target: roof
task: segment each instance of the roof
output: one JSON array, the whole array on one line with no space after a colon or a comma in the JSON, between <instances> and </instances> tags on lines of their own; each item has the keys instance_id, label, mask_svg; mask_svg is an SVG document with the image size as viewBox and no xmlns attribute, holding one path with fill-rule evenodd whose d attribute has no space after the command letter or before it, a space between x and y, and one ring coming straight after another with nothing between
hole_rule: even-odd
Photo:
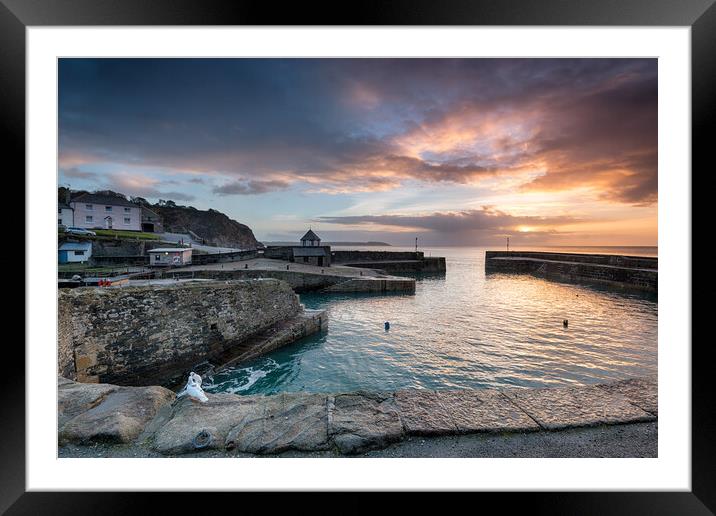
<instances>
[{"instance_id":1,"label":"roof","mask_svg":"<svg viewBox=\"0 0 716 516\"><path fill-rule=\"evenodd\" d=\"M326 250L322 247L293 247L293 253L294 257L301 257L322 256L326 256Z\"/></svg>"},{"instance_id":2,"label":"roof","mask_svg":"<svg viewBox=\"0 0 716 516\"><path fill-rule=\"evenodd\" d=\"M177 252L188 251L192 251L192 248L155 248L148 251L147 250L148 253L167 252Z\"/></svg>"},{"instance_id":3,"label":"roof","mask_svg":"<svg viewBox=\"0 0 716 516\"><path fill-rule=\"evenodd\" d=\"M77 202L101 205L108 205L130 207L138 208L138 205L122 198L109 195L87 193L83 193L73 199L69 202Z\"/></svg>"},{"instance_id":4,"label":"roof","mask_svg":"<svg viewBox=\"0 0 716 516\"><path fill-rule=\"evenodd\" d=\"M65 242L59 246L58 250L63 251L89 250L92 248L91 242Z\"/></svg>"},{"instance_id":5,"label":"roof","mask_svg":"<svg viewBox=\"0 0 716 516\"><path fill-rule=\"evenodd\" d=\"M318 237L310 228L307 233L299 240L304 241L320 241L320 237Z\"/></svg>"}]
</instances>

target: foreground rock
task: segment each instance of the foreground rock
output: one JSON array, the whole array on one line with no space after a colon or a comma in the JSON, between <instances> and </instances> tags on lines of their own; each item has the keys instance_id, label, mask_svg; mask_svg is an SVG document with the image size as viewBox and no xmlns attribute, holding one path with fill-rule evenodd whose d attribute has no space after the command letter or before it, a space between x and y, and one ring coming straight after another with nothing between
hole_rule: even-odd
<instances>
[{"instance_id":1,"label":"foreground rock","mask_svg":"<svg viewBox=\"0 0 716 516\"><path fill-rule=\"evenodd\" d=\"M147 424L154 419L161 408L175 400L175 395L172 391L158 386L144 387L123 387L99 384L83 384L61 379L58 383L58 424L59 431L58 440L60 444L71 443L89 444L95 442L126 443L133 441L141 434Z\"/></svg>"},{"instance_id":2,"label":"foreground rock","mask_svg":"<svg viewBox=\"0 0 716 516\"><path fill-rule=\"evenodd\" d=\"M291 449L308 451L328 449L326 396L307 394L284 394L273 396L241 396L230 394L209 394L209 403L195 403L187 399L179 399L164 423L154 424L157 428L150 440L153 449L163 454L171 455L189 453L204 449L225 449L253 453L277 453Z\"/></svg>"},{"instance_id":3,"label":"foreground rock","mask_svg":"<svg viewBox=\"0 0 716 516\"><path fill-rule=\"evenodd\" d=\"M432 436L480 433L520 433L576 427L653 421L657 419L657 384L655 378L626 380L609 384L550 389L468 390L429 390L411 389L394 392L359 392L331 395L300 393L286 393L273 396L242 396L231 394L208 394L208 403L193 402L185 397L176 400L172 392L160 387L123 387L101 384L81 384L63 379L58 379L59 401L60 443L133 442L164 455L194 454L206 450L260 454L275 454L293 450L305 452L330 450L343 454L354 454L386 447L411 435Z\"/></svg>"},{"instance_id":4,"label":"foreground rock","mask_svg":"<svg viewBox=\"0 0 716 516\"><path fill-rule=\"evenodd\" d=\"M334 443L340 452L349 454L386 446L401 439L403 432L403 428L398 407L391 393L377 393L357 392L359 393L336 395L329 403L329 415L328 428Z\"/></svg>"}]
</instances>

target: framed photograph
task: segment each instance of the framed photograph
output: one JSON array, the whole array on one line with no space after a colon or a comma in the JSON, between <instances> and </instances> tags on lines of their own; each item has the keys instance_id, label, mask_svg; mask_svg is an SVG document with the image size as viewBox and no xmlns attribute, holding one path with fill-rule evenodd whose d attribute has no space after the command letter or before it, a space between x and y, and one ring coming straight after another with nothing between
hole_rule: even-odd
<instances>
[{"instance_id":1,"label":"framed photograph","mask_svg":"<svg viewBox=\"0 0 716 516\"><path fill-rule=\"evenodd\" d=\"M3 109L7 139L26 177L26 326L25 375L16 367L8 381L9 432L3 444L2 507L8 514L75 513L82 504L102 504L109 512L126 513L136 503L121 491L519 491L526 508L551 513L708 514L714 511L712 418L702 349L691 342L691 165L704 159L714 90L716 9L711 1L598 4L587 2L372 3L350 20L314 5L273 12L255 3L156 2L151 5L3 0L0 7Z\"/></svg>"}]
</instances>

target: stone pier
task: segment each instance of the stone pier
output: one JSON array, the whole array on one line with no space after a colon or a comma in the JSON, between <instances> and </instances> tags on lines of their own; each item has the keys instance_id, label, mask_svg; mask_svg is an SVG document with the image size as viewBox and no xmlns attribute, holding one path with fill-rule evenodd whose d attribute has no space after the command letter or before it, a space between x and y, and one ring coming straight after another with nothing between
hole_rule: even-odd
<instances>
[{"instance_id":1,"label":"stone pier","mask_svg":"<svg viewBox=\"0 0 716 516\"><path fill-rule=\"evenodd\" d=\"M658 292L658 259L654 257L642 257L611 255L509 251L485 251L485 272L490 273L526 273L542 277L577 283L591 283L647 292Z\"/></svg>"},{"instance_id":2,"label":"stone pier","mask_svg":"<svg viewBox=\"0 0 716 516\"><path fill-rule=\"evenodd\" d=\"M83 382L138 386L149 385L172 385L181 380L196 364L209 361L219 366L226 361L247 359L283 346L320 330L327 325L327 315L322 311L305 311L289 284L273 279L243 281L208 281L166 282L162 284L124 287L62 289L58 297L59 353L58 375Z\"/></svg>"}]
</instances>

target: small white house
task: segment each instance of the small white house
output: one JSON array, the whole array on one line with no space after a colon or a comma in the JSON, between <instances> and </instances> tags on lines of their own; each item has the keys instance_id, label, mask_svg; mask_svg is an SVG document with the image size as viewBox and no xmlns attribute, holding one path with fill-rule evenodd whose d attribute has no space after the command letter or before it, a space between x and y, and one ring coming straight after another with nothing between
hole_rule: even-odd
<instances>
[{"instance_id":1,"label":"small white house","mask_svg":"<svg viewBox=\"0 0 716 516\"><path fill-rule=\"evenodd\" d=\"M80 263L87 262L90 258L92 254L92 242L65 242L59 246L58 253L58 261L60 264L67 263Z\"/></svg>"},{"instance_id":2,"label":"small white house","mask_svg":"<svg viewBox=\"0 0 716 516\"><path fill-rule=\"evenodd\" d=\"M72 199L69 204L73 211L73 226L89 229L105 229L141 231L142 215L142 208L138 205L119 197L103 194L96 194L84 193Z\"/></svg>"},{"instance_id":3,"label":"small white house","mask_svg":"<svg viewBox=\"0 0 716 516\"><path fill-rule=\"evenodd\" d=\"M192 258L192 248L157 248L148 251L150 259L150 266L178 266L191 264Z\"/></svg>"},{"instance_id":4,"label":"small white house","mask_svg":"<svg viewBox=\"0 0 716 516\"><path fill-rule=\"evenodd\" d=\"M58 206L58 225L63 225L68 227L74 225L73 209L68 205L61 202Z\"/></svg>"}]
</instances>

